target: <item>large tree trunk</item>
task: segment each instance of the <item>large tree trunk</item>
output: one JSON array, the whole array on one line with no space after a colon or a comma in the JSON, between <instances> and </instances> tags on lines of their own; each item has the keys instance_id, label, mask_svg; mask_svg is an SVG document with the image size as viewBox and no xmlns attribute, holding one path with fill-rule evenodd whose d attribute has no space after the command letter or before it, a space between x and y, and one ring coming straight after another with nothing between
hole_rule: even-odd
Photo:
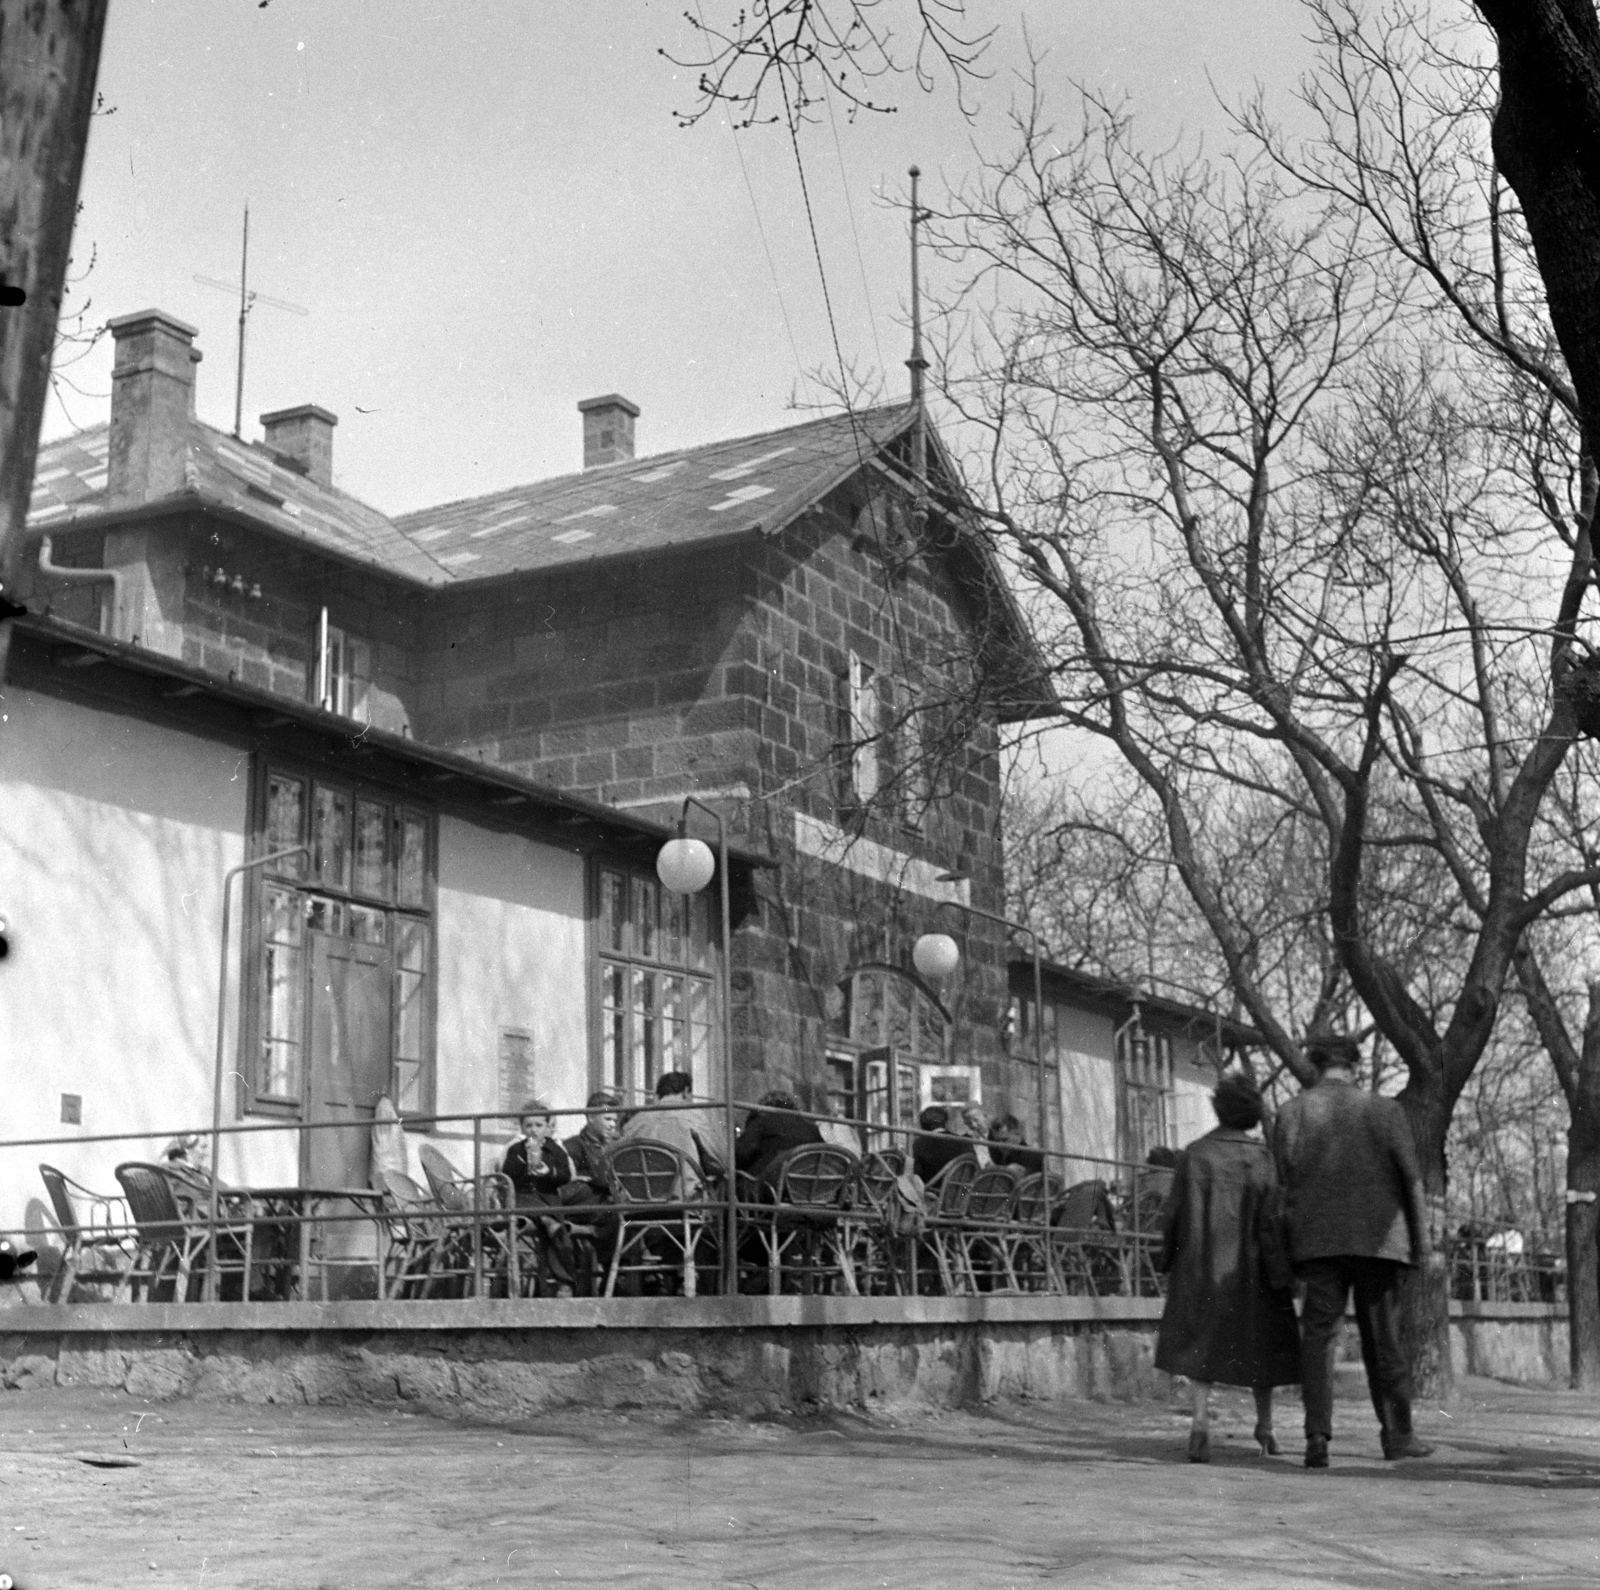
<instances>
[{"instance_id":1,"label":"large tree trunk","mask_svg":"<svg viewBox=\"0 0 1600 1590\"><path fill-rule=\"evenodd\" d=\"M1600 982L1590 985L1588 1012L1579 1065L1567 1093L1570 1113L1567 1170L1566 1242L1571 1384L1577 1390L1600 1390L1600 1204L1596 1200L1600 1193Z\"/></svg>"},{"instance_id":2,"label":"large tree trunk","mask_svg":"<svg viewBox=\"0 0 1600 1590\"><path fill-rule=\"evenodd\" d=\"M1544 285L1553 328L1572 377L1590 456L1600 457L1600 25L1593 0L1477 0L1478 8L1497 36L1500 70L1500 103L1492 129L1495 158L1521 202Z\"/></svg>"},{"instance_id":3,"label":"large tree trunk","mask_svg":"<svg viewBox=\"0 0 1600 1590\"><path fill-rule=\"evenodd\" d=\"M0 275L9 300L20 289L26 301L0 308L0 603L10 604L15 592L23 526L29 501L92 108L108 0L0 0ZM0 681L4 678L11 626L0 605Z\"/></svg>"},{"instance_id":4,"label":"large tree trunk","mask_svg":"<svg viewBox=\"0 0 1600 1590\"><path fill-rule=\"evenodd\" d=\"M1445 1197L1447 1176L1445 1146L1450 1113L1441 1096L1419 1089L1415 1070L1401 1098L1410 1119L1417 1147L1428 1219L1427 1258L1424 1268L1405 1271L1401 1291L1401 1329L1403 1346L1411 1362L1416 1396L1439 1402L1449 1399L1454 1383L1449 1316L1449 1269L1445 1259Z\"/></svg>"}]
</instances>

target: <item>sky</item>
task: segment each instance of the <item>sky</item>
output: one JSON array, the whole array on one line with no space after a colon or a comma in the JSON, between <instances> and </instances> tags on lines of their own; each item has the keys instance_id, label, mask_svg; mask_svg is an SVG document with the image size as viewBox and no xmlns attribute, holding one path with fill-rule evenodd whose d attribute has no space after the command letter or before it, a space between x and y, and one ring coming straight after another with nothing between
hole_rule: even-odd
<instances>
[{"instance_id":1,"label":"sky","mask_svg":"<svg viewBox=\"0 0 1600 1590\"><path fill-rule=\"evenodd\" d=\"M640 456L780 427L807 416L792 405L825 400L811 373L836 364L835 348L856 369L886 369L889 396L906 390L906 168L921 165L928 200L1007 146L1006 117L1030 49L1042 57L1052 112L1074 119L1074 82L1128 102L1152 142L1218 128L1217 96L1232 100L1259 81L1285 99L1308 55L1298 0L1041 0L968 0L973 26L997 29L966 120L947 79L923 95L908 77L875 86L900 107L889 117L824 110L798 141L816 229L809 226L793 148L781 125L734 132L720 112L685 131L672 113L693 108L695 75L662 56L694 49L683 11L698 4L707 20L732 16L739 0L112 0L99 81L107 112L93 121L74 246L75 304L90 322L158 307L200 328L199 416L224 430L233 426L238 298L193 278L238 283L243 206L250 204L250 286L264 296L248 317L243 434L258 439L260 413L311 401L335 412L334 483L390 514L488 492L581 467L580 399L617 390L638 403ZM46 439L108 417L111 349L106 337L64 375L46 418ZM880 19L909 23L911 0L881 0Z\"/></svg>"}]
</instances>

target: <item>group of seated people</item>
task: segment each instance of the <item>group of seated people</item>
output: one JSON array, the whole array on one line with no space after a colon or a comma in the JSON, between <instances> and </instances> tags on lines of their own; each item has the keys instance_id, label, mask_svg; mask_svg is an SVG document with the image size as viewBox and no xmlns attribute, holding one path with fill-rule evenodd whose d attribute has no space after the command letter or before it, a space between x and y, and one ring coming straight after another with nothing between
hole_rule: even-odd
<instances>
[{"instance_id":1,"label":"group of seated people","mask_svg":"<svg viewBox=\"0 0 1600 1590\"><path fill-rule=\"evenodd\" d=\"M545 1099L529 1099L519 1113L519 1134L506 1151L500 1169L511 1182L519 1207L552 1211L538 1219L543 1235L538 1288L542 1294L566 1297L598 1291L599 1271L616 1239L618 1220L602 1210L613 1196L607 1155L616 1142L638 1137L679 1148L685 1162L683 1197L694 1200L727 1176L726 1117L723 1106L694 1101L688 1072L670 1071L658 1078L655 1102L624 1116L621 1097L606 1089L589 1095L583 1129L560 1140L553 1108ZM1024 1174L1042 1170L1043 1154L1026 1146L1023 1124L1012 1114L991 1122L977 1105L937 1104L922 1110L918 1123L921 1133L914 1141L911 1167L926 1183L954 1159L969 1155L984 1165L1011 1165ZM780 1156L800 1145L830 1143L859 1155L861 1146L855 1129L842 1119L810 1120L793 1094L777 1089L764 1094L738 1131L731 1156L734 1168L759 1186ZM580 1231L557 1211L587 1205Z\"/></svg>"}]
</instances>

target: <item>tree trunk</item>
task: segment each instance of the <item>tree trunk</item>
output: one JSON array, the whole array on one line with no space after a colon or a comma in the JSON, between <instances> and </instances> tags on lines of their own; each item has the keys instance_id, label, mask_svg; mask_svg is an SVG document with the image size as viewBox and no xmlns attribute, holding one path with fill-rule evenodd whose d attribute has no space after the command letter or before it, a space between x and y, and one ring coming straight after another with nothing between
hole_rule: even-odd
<instances>
[{"instance_id":1,"label":"tree trunk","mask_svg":"<svg viewBox=\"0 0 1600 1590\"><path fill-rule=\"evenodd\" d=\"M0 308L0 604L13 600L23 527L29 502L92 109L107 0L0 0L0 281L11 298L19 289L26 301ZM11 627L0 605L0 681L4 676Z\"/></svg>"},{"instance_id":2,"label":"tree trunk","mask_svg":"<svg viewBox=\"0 0 1600 1590\"><path fill-rule=\"evenodd\" d=\"M1435 1402L1448 1401L1454 1382L1449 1316L1450 1272L1445 1257L1446 1228L1445 1211L1446 1171L1445 1142L1449 1116L1438 1099L1419 1099L1414 1090L1416 1073L1400 1098L1410 1117L1418 1151L1428 1223L1426 1262L1422 1268L1405 1270L1400 1293L1402 1345L1411 1363L1416 1397Z\"/></svg>"},{"instance_id":3,"label":"tree trunk","mask_svg":"<svg viewBox=\"0 0 1600 1590\"><path fill-rule=\"evenodd\" d=\"M1591 1121L1581 1129L1575 1116L1568 1133L1567 1202L1565 1226L1571 1386L1579 1390L1600 1390L1600 1204L1595 1201L1600 1189L1600 1122Z\"/></svg>"},{"instance_id":4,"label":"tree trunk","mask_svg":"<svg viewBox=\"0 0 1600 1590\"><path fill-rule=\"evenodd\" d=\"M1600 1390L1600 1245L1600 1121L1600 982L1590 982L1587 1018L1577 1066L1571 1078L1563 1077L1570 1115L1567 1170L1566 1243L1571 1385L1576 1389Z\"/></svg>"}]
</instances>

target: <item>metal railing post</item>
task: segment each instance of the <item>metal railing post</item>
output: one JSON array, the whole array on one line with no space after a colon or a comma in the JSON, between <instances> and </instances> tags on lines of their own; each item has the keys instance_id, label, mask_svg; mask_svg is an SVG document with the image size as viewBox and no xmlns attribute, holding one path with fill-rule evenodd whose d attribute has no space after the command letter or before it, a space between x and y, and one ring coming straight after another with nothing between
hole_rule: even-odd
<instances>
[{"instance_id":1,"label":"metal railing post","mask_svg":"<svg viewBox=\"0 0 1600 1590\"><path fill-rule=\"evenodd\" d=\"M217 1286L216 1242L219 1200L218 1185L229 961L230 900L232 883L240 874L298 854L310 854L310 846L301 844L243 862L224 874L222 896L222 923L217 1026L213 1087L213 1114L211 1138L210 1186L207 1233L207 1273L205 1285L205 1301L215 1301ZM247 1266L242 1289L248 1301L249 1279Z\"/></svg>"}]
</instances>

